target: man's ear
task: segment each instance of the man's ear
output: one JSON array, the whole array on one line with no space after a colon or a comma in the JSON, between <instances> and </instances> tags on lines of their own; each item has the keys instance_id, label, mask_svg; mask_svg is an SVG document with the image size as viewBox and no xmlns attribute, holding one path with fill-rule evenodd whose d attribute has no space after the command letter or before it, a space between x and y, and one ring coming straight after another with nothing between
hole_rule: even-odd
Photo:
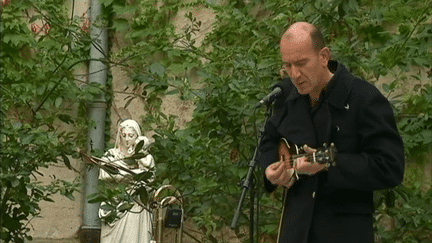
<instances>
[{"instance_id":1,"label":"man's ear","mask_svg":"<svg viewBox=\"0 0 432 243\"><path fill-rule=\"evenodd\" d=\"M325 67L327 67L328 61L329 61L331 57L331 53L329 48L327 47L325 47L320 50L320 56L322 64Z\"/></svg>"}]
</instances>

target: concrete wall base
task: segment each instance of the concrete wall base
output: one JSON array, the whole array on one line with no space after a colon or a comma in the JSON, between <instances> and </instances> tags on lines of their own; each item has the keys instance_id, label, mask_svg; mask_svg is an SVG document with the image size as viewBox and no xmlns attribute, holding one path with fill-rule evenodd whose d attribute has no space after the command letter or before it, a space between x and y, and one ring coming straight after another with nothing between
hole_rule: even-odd
<instances>
[{"instance_id":1,"label":"concrete wall base","mask_svg":"<svg viewBox=\"0 0 432 243\"><path fill-rule=\"evenodd\" d=\"M81 243L100 243L100 238L101 230L96 228L97 229L91 228L92 229L81 228L78 233L79 239Z\"/></svg>"},{"instance_id":2,"label":"concrete wall base","mask_svg":"<svg viewBox=\"0 0 432 243\"><path fill-rule=\"evenodd\" d=\"M36 238L30 241L25 241L25 243L80 243L79 239L76 238L72 239L48 239Z\"/></svg>"}]
</instances>

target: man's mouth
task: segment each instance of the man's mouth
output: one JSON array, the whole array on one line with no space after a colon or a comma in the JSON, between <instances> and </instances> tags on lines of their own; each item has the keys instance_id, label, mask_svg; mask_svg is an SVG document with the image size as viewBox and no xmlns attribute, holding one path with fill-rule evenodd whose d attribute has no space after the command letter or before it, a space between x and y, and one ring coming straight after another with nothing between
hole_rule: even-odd
<instances>
[{"instance_id":1,"label":"man's mouth","mask_svg":"<svg viewBox=\"0 0 432 243\"><path fill-rule=\"evenodd\" d=\"M305 82L303 80L302 82L298 82L297 85L298 86L302 86Z\"/></svg>"}]
</instances>

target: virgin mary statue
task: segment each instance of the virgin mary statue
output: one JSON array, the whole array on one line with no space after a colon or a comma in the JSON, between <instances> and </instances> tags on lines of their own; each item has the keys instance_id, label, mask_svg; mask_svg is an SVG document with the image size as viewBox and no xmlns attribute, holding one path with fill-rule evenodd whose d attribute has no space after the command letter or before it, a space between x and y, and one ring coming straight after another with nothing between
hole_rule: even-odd
<instances>
[{"instance_id":1,"label":"virgin mary statue","mask_svg":"<svg viewBox=\"0 0 432 243\"><path fill-rule=\"evenodd\" d=\"M147 171L154 171L155 162L153 156L146 151L150 144L149 138L141 135L140 125L135 121L130 119L120 123L118 129L114 148L109 149L101 159L108 164L115 165L116 168L125 168L126 170L118 170L117 173L110 173L101 168L99 178L105 183L116 187L125 186L129 196L138 188L144 186L141 182L134 182L130 171L137 174ZM134 198L131 202L118 202L118 205L114 206L107 203L102 203L99 212L99 216L102 222L101 227L101 243L149 243L152 235L152 216L143 202L140 202L138 198ZM139 159L133 160L124 158L134 155L136 146L141 141L145 142L140 152L146 156ZM123 211L118 209L127 203L131 205L131 209ZM112 217L114 210L116 214L114 221ZM111 220L107 220L110 216Z\"/></svg>"}]
</instances>

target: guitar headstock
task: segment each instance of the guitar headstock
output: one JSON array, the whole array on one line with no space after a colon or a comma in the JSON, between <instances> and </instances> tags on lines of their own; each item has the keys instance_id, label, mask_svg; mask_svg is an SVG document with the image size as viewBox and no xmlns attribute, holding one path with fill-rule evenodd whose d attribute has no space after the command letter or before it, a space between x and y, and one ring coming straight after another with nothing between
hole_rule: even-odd
<instances>
[{"instance_id":1,"label":"guitar headstock","mask_svg":"<svg viewBox=\"0 0 432 243\"><path fill-rule=\"evenodd\" d=\"M322 148L316 149L318 150L314 153L313 158L314 161L320 164L325 164L326 162L328 166L336 166L337 150L334 144L332 142L330 146L329 146L326 144L324 144Z\"/></svg>"}]
</instances>

